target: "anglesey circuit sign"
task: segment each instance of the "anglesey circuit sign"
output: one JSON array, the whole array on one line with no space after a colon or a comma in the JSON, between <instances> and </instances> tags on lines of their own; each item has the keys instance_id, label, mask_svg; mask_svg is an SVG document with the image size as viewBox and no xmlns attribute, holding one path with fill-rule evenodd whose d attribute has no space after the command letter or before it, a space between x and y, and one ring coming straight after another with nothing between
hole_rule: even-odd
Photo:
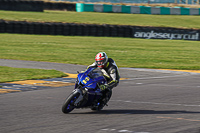
<instances>
[{"instance_id":1,"label":"anglesey circuit sign","mask_svg":"<svg viewBox=\"0 0 200 133\"><path fill-rule=\"evenodd\" d=\"M196 40L194 41L200 40L199 31L181 31L183 30L179 31L173 32L153 31L155 30L147 31L136 31L134 30L133 34L134 38L138 38L151 39L163 39L178 40Z\"/></svg>"}]
</instances>

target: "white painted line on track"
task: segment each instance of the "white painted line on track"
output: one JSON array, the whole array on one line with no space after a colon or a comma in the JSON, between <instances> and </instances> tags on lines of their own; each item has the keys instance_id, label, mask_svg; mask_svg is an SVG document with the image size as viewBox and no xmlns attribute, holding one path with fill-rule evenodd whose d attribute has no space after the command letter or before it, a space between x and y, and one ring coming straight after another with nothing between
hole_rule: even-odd
<instances>
[{"instance_id":1,"label":"white painted line on track","mask_svg":"<svg viewBox=\"0 0 200 133\"><path fill-rule=\"evenodd\" d=\"M167 117L159 116L156 118L165 119L169 119L178 120L191 121L196 122L200 122L200 120L192 119L179 118L171 117Z\"/></svg>"},{"instance_id":2,"label":"white painted line on track","mask_svg":"<svg viewBox=\"0 0 200 133\"><path fill-rule=\"evenodd\" d=\"M136 78L130 78L126 79L126 81L131 80L140 80L153 79L159 79L168 78L179 77L183 77L183 75L172 75L174 76L162 76L154 77L150 77ZM184 75L185 76L190 76L188 75Z\"/></svg>"},{"instance_id":3,"label":"white painted line on track","mask_svg":"<svg viewBox=\"0 0 200 133\"><path fill-rule=\"evenodd\" d=\"M106 128L108 129L101 129L101 131L106 131L106 132L110 131L108 132L116 131L122 133L151 133L149 132L135 132L130 130L124 129L116 130L118 129L112 129Z\"/></svg>"},{"instance_id":4,"label":"white painted line on track","mask_svg":"<svg viewBox=\"0 0 200 133\"><path fill-rule=\"evenodd\" d=\"M200 73L198 72L194 72L190 71L192 72L189 71L187 72L183 70L184 71L178 70L166 70L162 69L164 70L159 69L155 69L141 68L121 68L119 69L130 70L140 71L153 72L168 73L181 74L185 74L189 75L187 74L192 75L200 75Z\"/></svg>"},{"instance_id":5,"label":"white painted line on track","mask_svg":"<svg viewBox=\"0 0 200 133\"><path fill-rule=\"evenodd\" d=\"M180 104L176 103L178 104L174 103L176 104L172 103L164 103L150 102L135 102L131 101L119 100L111 100L109 101L119 102L123 102L137 104L149 104L158 105L162 105L175 106L180 106L193 107L200 107L200 105L184 104Z\"/></svg>"}]
</instances>

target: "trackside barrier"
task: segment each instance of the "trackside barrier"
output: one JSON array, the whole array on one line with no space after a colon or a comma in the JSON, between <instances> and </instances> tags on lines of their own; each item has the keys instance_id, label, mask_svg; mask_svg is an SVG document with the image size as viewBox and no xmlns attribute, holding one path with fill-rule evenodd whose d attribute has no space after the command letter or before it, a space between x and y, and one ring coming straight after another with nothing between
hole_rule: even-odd
<instances>
[{"instance_id":1,"label":"trackside barrier","mask_svg":"<svg viewBox=\"0 0 200 133\"><path fill-rule=\"evenodd\" d=\"M76 3L76 11L79 12L107 12L122 13L139 14L149 14L166 15L200 15L200 8L192 8L174 7L156 7L138 6L120 5L114 5L96 4L92 4Z\"/></svg>"},{"instance_id":2,"label":"trackside barrier","mask_svg":"<svg viewBox=\"0 0 200 133\"><path fill-rule=\"evenodd\" d=\"M4 10L19 11L32 11L43 12L43 6L44 2L42 1L34 1L18 0L0 0L0 10Z\"/></svg>"},{"instance_id":3,"label":"trackside barrier","mask_svg":"<svg viewBox=\"0 0 200 133\"><path fill-rule=\"evenodd\" d=\"M76 11L76 4L74 3L75 4L71 3L58 3L48 2L44 2L44 10L63 10L72 11Z\"/></svg>"},{"instance_id":4,"label":"trackside barrier","mask_svg":"<svg viewBox=\"0 0 200 133\"><path fill-rule=\"evenodd\" d=\"M187 40L200 41L200 30L190 29L166 28L168 27L144 27L140 26L118 25L107 25L87 24L65 23L60 23L38 22L16 21L10 21L0 20L0 33L10 33L27 34L48 35L54 35L75 36L99 36L104 37L102 36L109 37L128 37L133 38L154 39L161 39L182 40Z\"/></svg>"},{"instance_id":5,"label":"trackside barrier","mask_svg":"<svg viewBox=\"0 0 200 133\"><path fill-rule=\"evenodd\" d=\"M29 1L25 0L0 0L0 10L4 10L17 11L32 11L43 12L43 10L58 10L75 11L76 9L76 4L74 3L68 3L48 2L33 0L27 0Z\"/></svg>"}]
</instances>

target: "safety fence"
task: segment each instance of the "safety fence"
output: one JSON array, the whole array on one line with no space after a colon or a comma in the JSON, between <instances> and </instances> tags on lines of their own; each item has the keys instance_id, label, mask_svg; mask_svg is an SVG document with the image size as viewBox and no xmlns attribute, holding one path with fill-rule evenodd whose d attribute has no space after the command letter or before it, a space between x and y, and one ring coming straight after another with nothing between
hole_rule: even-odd
<instances>
[{"instance_id":1,"label":"safety fence","mask_svg":"<svg viewBox=\"0 0 200 133\"><path fill-rule=\"evenodd\" d=\"M200 30L188 29L169 28L165 27L144 27L140 26L118 25L107 25L87 24L65 23L59 23L37 22L15 21L10 21L0 20L0 33L11 33L26 34L47 35L54 35L75 36L91 36L112 37L127 37L134 38L155 39L162 39L183 40L189 40L200 41Z\"/></svg>"},{"instance_id":2,"label":"safety fence","mask_svg":"<svg viewBox=\"0 0 200 133\"><path fill-rule=\"evenodd\" d=\"M77 3L76 6L76 11L79 12L106 12L123 13L140 14L151 14L168 15L200 15L200 8L192 8L174 7L155 7L139 6L121 5L116 5L98 4L93 4Z\"/></svg>"},{"instance_id":3,"label":"safety fence","mask_svg":"<svg viewBox=\"0 0 200 133\"><path fill-rule=\"evenodd\" d=\"M29 0L31 1L23 0L0 0L0 10L4 10L21 11L35 11L42 12L45 10L65 10L69 11L86 12L104 12L123 13L142 14L151 14L170 15L200 15L200 8L193 8L173 7L157 7L139 6L121 5L117 5L97 4L77 3L53 2L39 1Z\"/></svg>"}]
</instances>

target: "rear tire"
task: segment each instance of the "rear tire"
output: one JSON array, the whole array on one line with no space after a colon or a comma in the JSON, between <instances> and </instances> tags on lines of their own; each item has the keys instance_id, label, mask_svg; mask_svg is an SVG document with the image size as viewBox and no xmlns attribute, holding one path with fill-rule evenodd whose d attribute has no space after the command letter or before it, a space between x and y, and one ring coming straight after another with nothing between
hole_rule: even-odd
<instances>
[{"instance_id":1,"label":"rear tire","mask_svg":"<svg viewBox=\"0 0 200 133\"><path fill-rule=\"evenodd\" d=\"M78 92L76 93L71 93L68 97L63 104L62 108L62 112L66 114L72 111L75 107L74 103L77 98L78 98L80 94Z\"/></svg>"},{"instance_id":2,"label":"rear tire","mask_svg":"<svg viewBox=\"0 0 200 133\"><path fill-rule=\"evenodd\" d=\"M101 103L97 106L99 107L92 107L91 110L95 111L99 111L103 109L103 107L107 104L110 99L112 95L112 90L108 92L107 91L106 96L107 100L103 102L103 101L98 102Z\"/></svg>"}]
</instances>

